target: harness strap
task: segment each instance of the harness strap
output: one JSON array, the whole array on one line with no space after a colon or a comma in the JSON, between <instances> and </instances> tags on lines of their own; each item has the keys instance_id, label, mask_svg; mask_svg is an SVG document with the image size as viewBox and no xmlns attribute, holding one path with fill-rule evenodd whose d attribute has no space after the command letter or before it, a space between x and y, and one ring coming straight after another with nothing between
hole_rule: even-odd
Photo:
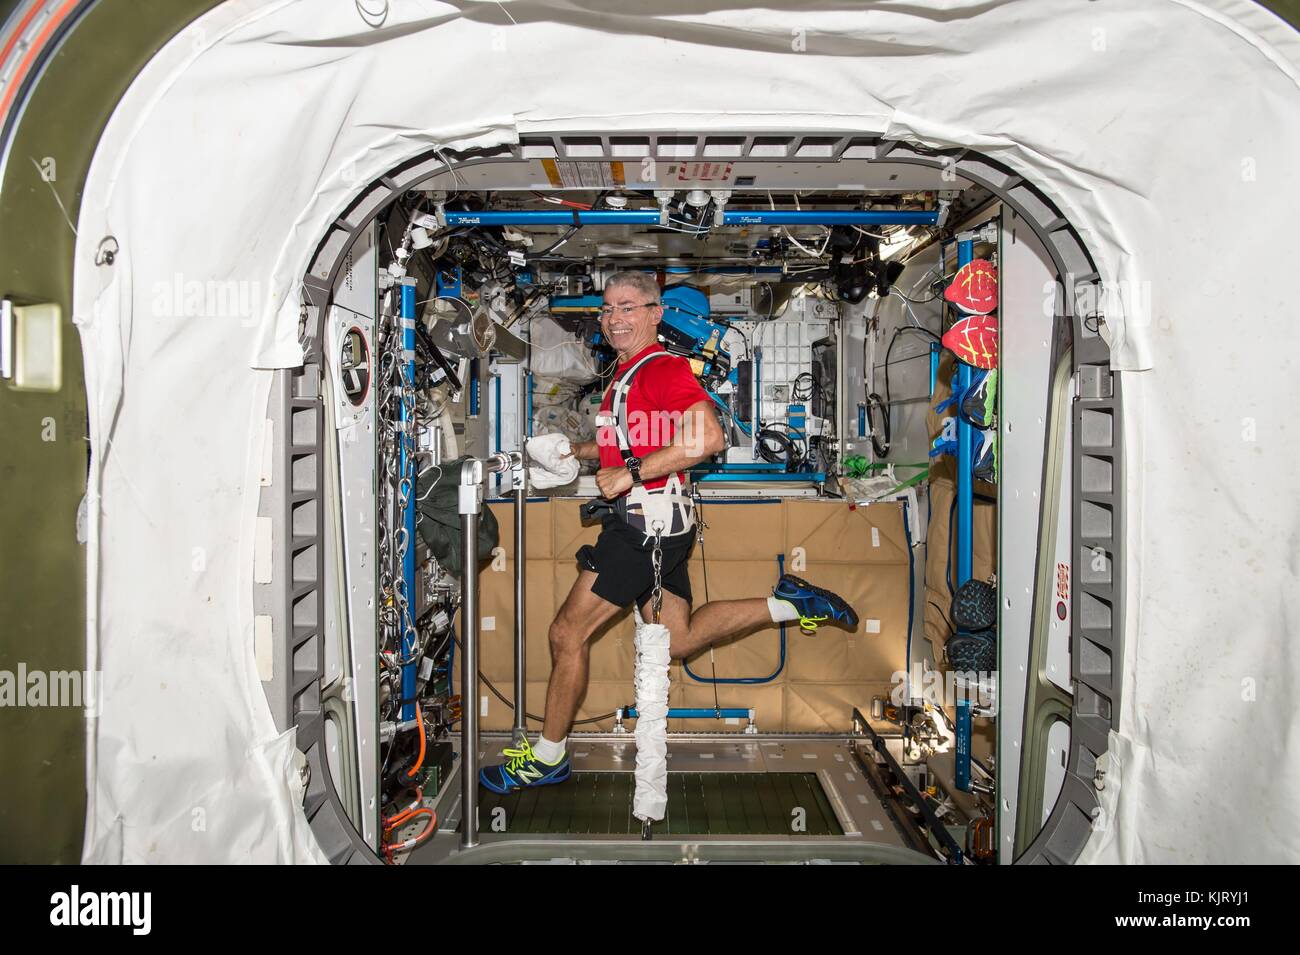
<instances>
[{"instance_id":1,"label":"harness strap","mask_svg":"<svg viewBox=\"0 0 1300 955\"><path fill-rule=\"evenodd\" d=\"M641 368L650 361L661 356L669 356L665 350L646 354L615 380L611 388L611 413L615 419L613 423L620 453L626 464L634 458L629 441L627 415L628 398L634 378ZM629 467L635 485L642 485L638 468Z\"/></svg>"},{"instance_id":2,"label":"harness strap","mask_svg":"<svg viewBox=\"0 0 1300 955\"><path fill-rule=\"evenodd\" d=\"M616 378L611 387L611 410L598 418L598 424L614 427L620 453L633 478L633 490L619 500L616 505L616 512L628 523L645 525L640 528L646 533L647 543L654 533L650 526L654 518L646 512L648 504L655 504L656 516L663 525L660 530L663 536L675 536L688 531L694 526L694 512L693 501L682 493L682 485L676 474L669 475L664 487L652 491L645 489L640 476L639 467L632 464L635 459L629 440L627 415L628 399L634 377L645 364L658 357L671 355L666 351L657 351L644 356ZM653 502L647 495L654 495Z\"/></svg>"}]
</instances>

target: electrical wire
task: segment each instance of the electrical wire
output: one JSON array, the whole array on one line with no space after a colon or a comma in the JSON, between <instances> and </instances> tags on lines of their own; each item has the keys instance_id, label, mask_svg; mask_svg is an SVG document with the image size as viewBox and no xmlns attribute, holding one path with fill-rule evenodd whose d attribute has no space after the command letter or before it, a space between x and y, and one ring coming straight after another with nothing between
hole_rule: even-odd
<instances>
[{"instance_id":1,"label":"electrical wire","mask_svg":"<svg viewBox=\"0 0 1300 955\"><path fill-rule=\"evenodd\" d=\"M387 862L393 864L393 858L396 853L408 851L417 847L425 842L436 831L437 823L437 817L433 810L428 808L421 808L413 810L399 821L391 824L385 831L383 851ZM427 816L428 820L423 830L415 837L398 844L387 843L387 839L394 830L418 818Z\"/></svg>"},{"instance_id":2,"label":"electrical wire","mask_svg":"<svg viewBox=\"0 0 1300 955\"><path fill-rule=\"evenodd\" d=\"M534 260L547 255L567 242L579 231L580 226L574 225L554 243L546 248L538 252L526 254L526 260Z\"/></svg>"},{"instance_id":3,"label":"electrical wire","mask_svg":"<svg viewBox=\"0 0 1300 955\"><path fill-rule=\"evenodd\" d=\"M814 253L795 239L786 226L782 226L781 229L787 240L797 248L804 252L806 256L814 258L823 258L833 234L833 230L827 229L821 249ZM793 196L796 210L800 210L799 197L799 192L794 192ZM768 194L770 208L775 211L774 199L769 189Z\"/></svg>"},{"instance_id":4,"label":"electrical wire","mask_svg":"<svg viewBox=\"0 0 1300 955\"><path fill-rule=\"evenodd\" d=\"M704 530L708 527L703 520L702 509L702 502L697 488L693 488L695 501L696 517L698 522L697 537L701 552L701 564L705 595L705 603L709 603L709 596L707 574L707 564L704 549ZM719 683L716 674L716 663L714 647L711 643L709 649L716 713L721 711L718 687ZM683 665L689 673L689 663L684 660Z\"/></svg>"},{"instance_id":5,"label":"electrical wire","mask_svg":"<svg viewBox=\"0 0 1300 955\"><path fill-rule=\"evenodd\" d=\"M867 397L867 413L870 436L873 450L877 458L885 458L889 453L892 441L891 424L888 404L882 400L879 394L872 392ZM878 432L875 421L875 409L881 409L881 427ZM883 435L883 441L878 437L878 433Z\"/></svg>"},{"instance_id":6,"label":"electrical wire","mask_svg":"<svg viewBox=\"0 0 1300 955\"><path fill-rule=\"evenodd\" d=\"M681 233L699 237L708 235L710 231L710 227L702 223L698 224L689 222L685 220L677 220L670 217L669 222L679 226L683 226L683 228L675 228L671 225L665 225L661 224L655 227L668 231Z\"/></svg>"},{"instance_id":7,"label":"electrical wire","mask_svg":"<svg viewBox=\"0 0 1300 955\"><path fill-rule=\"evenodd\" d=\"M416 761L406 775L409 777L414 777L422 767L426 752L426 746L427 742L421 708L417 700L415 706L417 721L417 727L419 735L419 751Z\"/></svg>"},{"instance_id":8,"label":"electrical wire","mask_svg":"<svg viewBox=\"0 0 1300 955\"><path fill-rule=\"evenodd\" d=\"M788 472L797 472L806 452L801 453L796 446L796 439L776 429L783 426L789 430L789 425L770 423L756 435L756 447L761 458L768 463L784 464ZM768 440L774 442L783 453L783 457L767 445Z\"/></svg>"},{"instance_id":9,"label":"electrical wire","mask_svg":"<svg viewBox=\"0 0 1300 955\"><path fill-rule=\"evenodd\" d=\"M804 401L809 400L812 398L817 385L816 379L811 372L803 372L796 376L791 385L791 394L793 399ZM800 380L808 378L808 384L806 389L800 387Z\"/></svg>"},{"instance_id":10,"label":"electrical wire","mask_svg":"<svg viewBox=\"0 0 1300 955\"><path fill-rule=\"evenodd\" d=\"M512 710L514 709L514 703L502 694L480 669L479 678L497 698L506 706ZM602 715L581 720L575 720L572 726L586 725L600 722L617 717L618 710ZM525 711L525 718L540 723L544 723L544 717ZM452 638L455 645L463 647L453 630Z\"/></svg>"},{"instance_id":11,"label":"electrical wire","mask_svg":"<svg viewBox=\"0 0 1300 955\"><path fill-rule=\"evenodd\" d=\"M893 237L889 234L873 233L856 225L852 225L851 228L860 233L874 238L887 241Z\"/></svg>"},{"instance_id":12,"label":"electrical wire","mask_svg":"<svg viewBox=\"0 0 1300 955\"><path fill-rule=\"evenodd\" d=\"M417 491L418 489L418 479L432 469L438 470L438 475L430 485L423 495L417 496L416 501L421 502L425 501L435 488L440 481L443 474L442 468L437 465L431 464L417 474ZM425 454L431 452L421 452Z\"/></svg>"},{"instance_id":13,"label":"electrical wire","mask_svg":"<svg viewBox=\"0 0 1300 955\"><path fill-rule=\"evenodd\" d=\"M884 364L884 373L885 385L883 398L874 392L868 395L867 408L870 421L872 447L876 457L882 458L888 455L892 442L890 415L892 400L890 388L890 371L892 350L898 339L905 332L922 333L939 343L942 339L933 332L918 325L902 325L895 329L886 349ZM880 429L876 428L874 421L874 407L880 408L882 415L882 424Z\"/></svg>"},{"instance_id":14,"label":"electrical wire","mask_svg":"<svg viewBox=\"0 0 1300 955\"><path fill-rule=\"evenodd\" d=\"M928 329L917 326L899 326L894 332L887 347L884 364L885 368L885 381L884 402L887 409L892 402L889 377L890 359L892 350L898 339L905 332L912 332L925 335L937 342L941 343L941 337Z\"/></svg>"},{"instance_id":15,"label":"electrical wire","mask_svg":"<svg viewBox=\"0 0 1300 955\"><path fill-rule=\"evenodd\" d=\"M373 11L366 9L361 0L354 0L354 4L358 14L365 24L373 29L381 28L386 22L389 10L387 2L384 2L381 10Z\"/></svg>"},{"instance_id":16,"label":"electrical wire","mask_svg":"<svg viewBox=\"0 0 1300 955\"><path fill-rule=\"evenodd\" d=\"M530 339L525 340L531 350L549 351L564 348L572 348L575 346L582 346L583 342L579 339L573 338L553 345L542 345L532 343Z\"/></svg>"},{"instance_id":17,"label":"electrical wire","mask_svg":"<svg viewBox=\"0 0 1300 955\"><path fill-rule=\"evenodd\" d=\"M891 293L897 296L906 302L916 305L924 305L939 300L942 294L937 294L933 295L929 298L920 300L911 298L898 291L896 287L891 288Z\"/></svg>"},{"instance_id":18,"label":"electrical wire","mask_svg":"<svg viewBox=\"0 0 1300 955\"><path fill-rule=\"evenodd\" d=\"M914 327L924 329L924 327L914 313L911 300L904 296L894 288L890 288L889 296L897 296L904 302L904 306L908 314L912 321Z\"/></svg>"},{"instance_id":19,"label":"electrical wire","mask_svg":"<svg viewBox=\"0 0 1300 955\"><path fill-rule=\"evenodd\" d=\"M909 292L914 293L919 286L933 273L942 269L942 261L939 261L924 271L918 279L910 287ZM941 293L932 294L930 298L921 300L915 299L908 295L899 292L898 295L913 304L923 305L937 300L941 297Z\"/></svg>"},{"instance_id":20,"label":"electrical wire","mask_svg":"<svg viewBox=\"0 0 1300 955\"><path fill-rule=\"evenodd\" d=\"M790 234L787 227L782 227L784 233L788 241L797 248L804 252L806 256L813 258L820 258L824 257L827 246L828 247L832 232L828 230L821 248L816 253L803 245Z\"/></svg>"},{"instance_id":21,"label":"electrical wire","mask_svg":"<svg viewBox=\"0 0 1300 955\"><path fill-rule=\"evenodd\" d=\"M762 288L766 289L768 297L768 303L767 314L764 320L772 321L775 304L775 288L769 283L764 282L756 284L755 289ZM752 346L748 352L752 358ZM745 338L747 346L749 341ZM788 305L788 299L786 304Z\"/></svg>"},{"instance_id":22,"label":"electrical wire","mask_svg":"<svg viewBox=\"0 0 1300 955\"><path fill-rule=\"evenodd\" d=\"M441 147L434 147L433 152L446 168L452 179L455 186L463 188L465 184L456 169L446 157ZM455 189L452 193L445 201L450 201L456 198L459 193L459 189Z\"/></svg>"},{"instance_id":23,"label":"electrical wire","mask_svg":"<svg viewBox=\"0 0 1300 955\"><path fill-rule=\"evenodd\" d=\"M590 211L594 206L587 204L550 196L533 190L532 194L543 201L552 204L583 211Z\"/></svg>"},{"instance_id":24,"label":"electrical wire","mask_svg":"<svg viewBox=\"0 0 1300 955\"><path fill-rule=\"evenodd\" d=\"M947 612L935 601L932 599L928 599L928 604L936 608L940 612L941 616L950 629L955 632L957 628L950 619Z\"/></svg>"}]
</instances>

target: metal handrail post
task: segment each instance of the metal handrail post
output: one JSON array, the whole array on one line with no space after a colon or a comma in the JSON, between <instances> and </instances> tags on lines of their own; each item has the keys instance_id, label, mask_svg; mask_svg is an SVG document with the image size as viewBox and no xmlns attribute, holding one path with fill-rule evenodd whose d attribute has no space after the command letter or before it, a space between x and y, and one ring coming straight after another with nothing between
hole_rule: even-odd
<instances>
[{"instance_id":1,"label":"metal handrail post","mask_svg":"<svg viewBox=\"0 0 1300 955\"><path fill-rule=\"evenodd\" d=\"M463 463L458 494L458 512L461 517L462 547L461 601L462 633L461 720L462 724L461 753L462 822L461 847L468 850L478 845L478 803L477 782L479 763L479 635L478 528L483 504L483 482L487 474L508 470L522 457L518 452L507 453L501 452L486 460L470 459Z\"/></svg>"}]
</instances>

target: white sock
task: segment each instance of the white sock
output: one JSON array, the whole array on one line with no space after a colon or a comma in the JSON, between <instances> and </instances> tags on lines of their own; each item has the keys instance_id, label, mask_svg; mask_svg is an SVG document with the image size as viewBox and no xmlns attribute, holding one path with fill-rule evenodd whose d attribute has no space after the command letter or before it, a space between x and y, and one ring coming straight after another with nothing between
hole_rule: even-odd
<instances>
[{"instance_id":1,"label":"white sock","mask_svg":"<svg viewBox=\"0 0 1300 955\"><path fill-rule=\"evenodd\" d=\"M769 597L767 601L770 614L773 622L786 622L798 620L800 615L791 603L774 597Z\"/></svg>"},{"instance_id":2,"label":"white sock","mask_svg":"<svg viewBox=\"0 0 1300 955\"><path fill-rule=\"evenodd\" d=\"M567 740L567 736L559 742L553 742L547 739L543 735L539 734L538 740L532 747L535 757L542 762L549 764L555 764L564 756Z\"/></svg>"}]
</instances>

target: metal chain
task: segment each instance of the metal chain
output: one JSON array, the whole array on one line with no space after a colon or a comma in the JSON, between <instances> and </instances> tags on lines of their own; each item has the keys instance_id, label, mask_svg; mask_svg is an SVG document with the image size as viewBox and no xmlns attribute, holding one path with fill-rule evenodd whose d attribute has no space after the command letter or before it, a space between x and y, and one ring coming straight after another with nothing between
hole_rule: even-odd
<instances>
[{"instance_id":1,"label":"metal chain","mask_svg":"<svg viewBox=\"0 0 1300 955\"><path fill-rule=\"evenodd\" d=\"M663 527L657 522L654 528L654 541L652 555L652 564L654 575L654 584L652 594L652 605L653 623L659 624L663 597L662 588L662 553L661 540Z\"/></svg>"}]
</instances>

